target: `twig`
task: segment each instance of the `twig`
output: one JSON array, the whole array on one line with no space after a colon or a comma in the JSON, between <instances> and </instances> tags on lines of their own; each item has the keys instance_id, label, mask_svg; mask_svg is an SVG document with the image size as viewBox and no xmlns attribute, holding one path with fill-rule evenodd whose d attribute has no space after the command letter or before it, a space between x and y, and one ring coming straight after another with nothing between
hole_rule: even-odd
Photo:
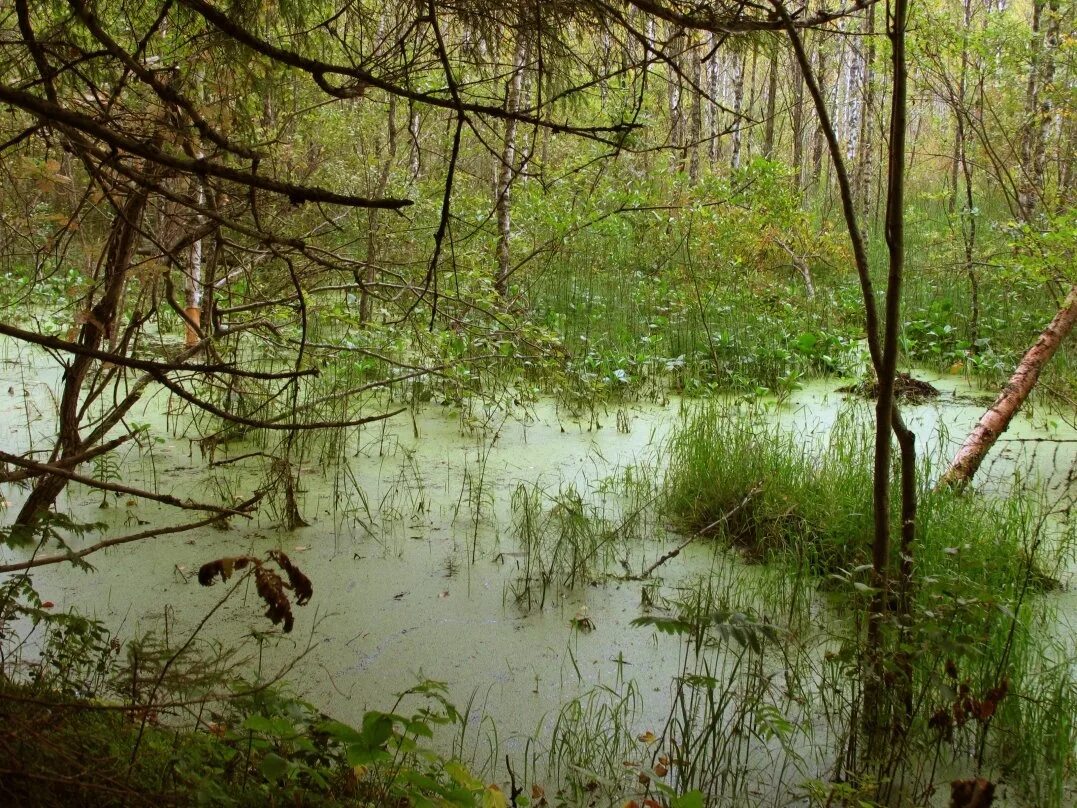
<instances>
[{"instance_id":1,"label":"twig","mask_svg":"<svg viewBox=\"0 0 1077 808\"><path fill-rule=\"evenodd\" d=\"M676 557L693 541L714 529L729 519L744 507L762 488L762 483L758 483L749 491L742 501L714 521L700 529L690 536L679 545L659 558L638 575L626 575L621 580L643 580L649 577L654 571L667 562Z\"/></svg>"},{"instance_id":2,"label":"twig","mask_svg":"<svg viewBox=\"0 0 1077 808\"><path fill-rule=\"evenodd\" d=\"M40 463L0 450L0 461L42 473L60 477L94 488L151 500L183 509L209 511L221 515L239 515L250 518L250 514L237 509L190 501L184 501L174 496L156 493L119 484L102 481L76 473L57 465Z\"/></svg>"},{"instance_id":3,"label":"twig","mask_svg":"<svg viewBox=\"0 0 1077 808\"><path fill-rule=\"evenodd\" d=\"M197 364L178 362L163 362L139 359L131 356L125 356L109 351L95 349L82 344L24 329L5 323L0 323L0 334L50 349L87 357L111 364L154 373L181 371L209 373L219 373L264 380L285 379L319 374L318 368L275 372L262 372L224 364Z\"/></svg>"},{"instance_id":4,"label":"twig","mask_svg":"<svg viewBox=\"0 0 1077 808\"><path fill-rule=\"evenodd\" d=\"M0 565L0 573L15 572L48 565L81 559L100 550L144 539L183 532L207 526L219 521L222 517L218 514L195 522L161 528L157 528L101 541L75 552L34 559L22 562ZM250 509L263 498L265 492L260 492L237 507L241 509Z\"/></svg>"}]
</instances>

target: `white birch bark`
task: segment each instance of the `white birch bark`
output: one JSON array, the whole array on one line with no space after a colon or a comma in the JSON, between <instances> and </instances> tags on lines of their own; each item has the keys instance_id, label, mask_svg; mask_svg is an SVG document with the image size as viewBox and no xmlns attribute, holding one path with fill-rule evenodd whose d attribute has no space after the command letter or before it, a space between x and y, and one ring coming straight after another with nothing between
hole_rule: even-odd
<instances>
[{"instance_id":1,"label":"white birch bark","mask_svg":"<svg viewBox=\"0 0 1077 808\"><path fill-rule=\"evenodd\" d=\"M1032 27L1032 60L1028 77L1026 125L1022 143L1022 169L1018 192L1018 203L1022 220L1030 221L1042 205L1046 164L1046 145L1048 128L1053 116L1053 104L1048 90L1054 79L1055 57L1059 44L1059 0L1034 0Z\"/></svg>"},{"instance_id":2,"label":"white birch bark","mask_svg":"<svg viewBox=\"0 0 1077 808\"><path fill-rule=\"evenodd\" d=\"M863 57L858 44L851 41L845 67L845 101L846 159L851 166L856 164L859 152L859 142L863 110Z\"/></svg>"},{"instance_id":3,"label":"white birch bark","mask_svg":"<svg viewBox=\"0 0 1077 808\"><path fill-rule=\"evenodd\" d=\"M742 134L743 122L742 113L744 98L745 55L741 53L733 54L732 75L733 102L732 107L735 118L731 141L731 169L735 171L741 167L742 155Z\"/></svg>"},{"instance_id":4,"label":"white birch bark","mask_svg":"<svg viewBox=\"0 0 1077 808\"><path fill-rule=\"evenodd\" d=\"M708 155L712 163L718 162L720 153L720 143L719 139L720 123L718 101L720 94L720 63L716 48L717 38L715 34L709 33L707 41L707 51L712 55L706 66L708 101L706 105L706 127L708 142Z\"/></svg>"},{"instance_id":5,"label":"white birch bark","mask_svg":"<svg viewBox=\"0 0 1077 808\"><path fill-rule=\"evenodd\" d=\"M1052 357L1077 321L1077 285L1070 290L1062 307L1036 342L1026 354L994 403L983 415L955 456L950 466L938 483L938 487L948 486L963 487L971 481L991 448L1008 427L1010 422L1033 388L1043 368Z\"/></svg>"},{"instance_id":6,"label":"white birch bark","mask_svg":"<svg viewBox=\"0 0 1077 808\"><path fill-rule=\"evenodd\" d=\"M504 136L498 171L498 190L496 202L496 213L498 232L497 257L498 265L495 287L502 296L506 293L508 280L511 269L511 256L510 245L512 225L511 212L511 198L513 181L517 172L516 161L517 120L511 117L506 120ZM506 88L505 111L513 114L519 112L519 107L527 49L526 36L522 33L517 33L513 62L513 71Z\"/></svg>"}]
</instances>

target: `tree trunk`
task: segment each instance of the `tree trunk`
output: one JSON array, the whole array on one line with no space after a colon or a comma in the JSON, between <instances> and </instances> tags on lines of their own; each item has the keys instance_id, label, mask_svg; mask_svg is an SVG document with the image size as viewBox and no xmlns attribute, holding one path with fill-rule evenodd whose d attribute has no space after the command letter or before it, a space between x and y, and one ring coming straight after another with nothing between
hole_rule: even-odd
<instances>
[{"instance_id":1,"label":"tree trunk","mask_svg":"<svg viewBox=\"0 0 1077 808\"><path fill-rule=\"evenodd\" d=\"M731 170L736 171L741 167L742 138L742 128L744 121L744 117L742 113L744 98L744 84L746 61L744 53L734 53L733 58L733 110L735 117L731 146Z\"/></svg>"},{"instance_id":2,"label":"tree trunk","mask_svg":"<svg viewBox=\"0 0 1077 808\"><path fill-rule=\"evenodd\" d=\"M1060 169L1059 184L1060 192L1057 206L1059 211L1064 210L1077 203L1077 115L1070 114L1063 118L1060 148Z\"/></svg>"},{"instance_id":3,"label":"tree trunk","mask_svg":"<svg viewBox=\"0 0 1077 808\"><path fill-rule=\"evenodd\" d=\"M149 195L148 187L143 186L133 190L112 223L101 286L102 294L85 318L80 331L79 344L96 351L113 328L120 313L119 307L129 268L140 238L140 230ZM84 382L95 360L87 354L75 355L65 373L58 415L58 441L53 453L58 465L63 466L63 460L82 453L87 448L79 433L79 404ZM66 487L69 479L58 475L46 475L38 479L18 515L15 524L23 528L37 523ZM162 173L156 167L146 164L142 172L153 181Z\"/></svg>"},{"instance_id":4,"label":"tree trunk","mask_svg":"<svg viewBox=\"0 0 1077 808\"><path fill-rule=\"evenodd\" d=\"M510 243L511 233L511 191L516 172L516 139L517 121L511 117L506 120L504 137L498 170L496 213L498 232L497 256L498 266L495 287L500 295L505 296L511 265ZM513 72L506 87L505 110L510 113L518 112L522 87L524 65L526 58L526 39L523 33L517 33L516 44L513 61Z\"/></svg>"},{"instance_id":5,"label":"tree trunk","mask_svg":"<svg viewBox=\"0 0 1077 808\"><path fill-rule=\"evenodd\" d=\"M702 110L702 66L695 45L694 33L689 42L687 58L690 62L691 68L689 74L691 81L691 101L689 109L688 130L686 147L688 154L689 177L693 185L698 184L700 177L700 144L703 129Z\"/></svg>"},{"instance_id":6,"label":"tree trunk","mask_svg":"<svg viewBox=\"0 0 1077 808\"><path fill-rule=\"evenodd\" d=\"M791 68L791 76L793 83L793 99L791 108L793 177L798 192L802 191L804 186L804 80L800 66L794 59Z\"/></svg>"},{"instance_id":7,"label":"tree trunk","mask_svg":"<svg viewBox=\"0 0 1077 808\"><path fill-rule=\"evenodd\" d=\"M965 272L970 284L971 302L969 340L972 354L977 352L979 336L979 288L974 257L977 237L977 221L973 193L973 164L968 158L965 131L966 101L970 58L968 40L972 25L973 5L974 0L964 0L964 14L965 30L962 43L961 64L957 91L958 95L956 112L955 155L964 185L965 203L961 218ZM954 189L954 201L956 201L957 185L955 180ZM951 201L951 212L955 207Z\"/></svg>"},{"instance_id":8,"label":"tree trunk","mask_svg":"<svg viewBox=\"0 0 1077 808\"><path fill-rule=\"evenodd\" d=\"M365 260L359 304L359 320L362 325L368 325L373 315L373 301L371 290L377 278L378 244L379 239L378 226L379 222L378 209L371 207L367 214L367 238ZM397 152L397 130L396 113L397 99L395 95L389 95L387 111L387 138L386 147L373 195L377 197L383 196L386 190Z\"/></svg>"},{"instance_id":9,"label":"tree trunk","mask_svg":"<svg viewBox=\"0 0 1077 808\"><path fill-rule=\"evenodd\" d=\"M1041 206L1044 189L1044 179L1046 164L1046 139L1048 126L1052 117L1052 103L1049 90L1054 77L1055 55L1059 48L1059 9L1057 0L1034 0L1032 27L1032 61L1028 80L1026 125L1022 142L1022 168L1018 199L1021 216L1024 221L1029 221Z\"/></svg>"},{"instance_id":10,"label":"tree trunk","mask_svg":"<svg viewBox=\"0 0 1077 808\"><path fill-rule=\"evenodd\" d=\"M766 116L763 155L767 160L774 160L776 110L778 87L778 49L776 43L772 43L768 69L768 79L766 105Z\"/></svg>"},{"instance_id":11,"label":"tree trunk","mask_svg":"<svg viewBox=\"0 0 1077 808\"><path fill-rule=\"evenodd\" d=\"M845 99L846 158L851 166L859 166L859 154L863 109L863 79L864 59L860 51L860 44L853 41L845 51L846 58L843 63Z\"/></svg>"},{"instance_id":12,"label":"tree trunk","mask_svg":"<svg viewBox=\"0 0 1077 808\"><path fill-rule=\"evenodd\" d=\"M710 58L707 64L707 91L709 98L706 106L707 114L707 125L708 153L711 163L717 163L720 158L720 141L719 137L720 121L718 102L721 93L720 70L720 59L717 53L718 37L711 32L708 36L707 47Z\"/></svg>"},{"instance_id":13,"label":"tree trunk","mask_svg":"<svg viewBox=\"0 0 1077 808\"><path fill-rule=\"evenodd\" d=\"M836 179L863 297L868 350L879 381L879 400L877 404L872 498L873 514L872 569L875 588L868 616L867 651L871 671L864 688L863 704L868 705L864 715L869 759L879 754L879 745L893 739L907 722L912 708L911 674L906 663L899 662L900 678L886 682L887 613L892 611L890 498L891 432L896 436L900 455L901 515L899 586L896 593L899 617L907 616L911 604L912 558L917 522L917 497L915 436L907 427L896 405L894 393L899 344L898 337L905 258L904 249L905 156L907 135L907 68L905 46L908 6L906 0L895 0L887 34L892 47L892 77L887 171L886 228L888 267L885 301L885 321L879 315L865 240L858 219L850 177L824 93L819 72L813 70L801 37L781 0L774 0L775 10L782 19L817 113L820 135L825 139ZM893 708L903 706L903 716Z\"/></svg>"},{"instance_id":14,"label":"tree trunk","mask_svg":"<svg viewBox=\"0 0 1077 808\"><path fill-rule=\"evenodd\" d=\"M822 166L825 143L825 137L822 127L817 126L813 143L811 184L816 187L822 172ZM817 43L815 73L818 84L822 87L826 87L828 76L827 72L826 55L823 49L824 44L821 40Z\"/></svg>"},{"instance_id":15,"label":"tree trunk","mask_svg":"<svg viewBox=\"0 0 1077 808\"><path fill-rule=\"evenodd\" d=\"M748 67L747 55L745 59L745 67L746 73L745 80L748 96L745 108L746 116L753 124L758 118L758 89L757 74L759 50L757 42L751 41L751 51L750 71ZM748 135L743 142L744 154L742 158L742 164L750 162L753 152L754 141L758 138L756 126L751 126L747 131Z\"/></svg>"},{"instance_id":16,"label":"tree trunk","mask_svg":"<svg viewBox=\"0 0 1077 808\"><path fill-rule=\"evenodd\" d=\"M203 239L199 238L190 246L188 271L185 281L185 312L189 320L185 325L185 346L190 347L200 342L201 315L203 306L203 272L204 260ZM206 200L205 187L200 177L196 182L196 199L199 207L204 207ZM196 228L203 224L203 217L199 214L195 219ZM198 159L204 159L204 153L198 149L197 154Z\"/></svg>"},{"instance_id":17,"label":"tree trunk","mask_svg":"<svg viewBox=\"0 0 1077 808\"><path fill-rule=\"evenodd\" d=\"M685 140L684 86L683 77L683 56L687 34L683 28L674 28L669 39L667 73L667 90L670 126L669 145L679 156L679 170L685 170L683 150Z\"/></svg>"},{"instance_id":18,"label":"tree trunk","mask_svg":"<svg viewBox=\"0 0 1077 808\"><path fill-rule=\"evenodd\" d=\"M408 119L408 129L410 137L409 160L409 185L413 186L418 181L421 171L420 130L421 123L418 108L414 101L409 100Z\"/></svg>"},{"instance_id":19,"label":"tree trunk","mask_svg":"<svg viewBox=\"0 0 1077 808\"><path fill-rule=\"evenodd\" d=\"M1035 385L1043 368L1052 357L1077 320L1077 284L1070 289L1061 309L1025 356L992 406L986 411L956 454L949 468L940 479L937 487L951 486L960 489L968 485L989 451L1008 425Z\"/></svg>"},{"instance_id":20,"label":"tree trunk","mask_svg":"<svg viewBox=\"0 0 1077 808\"><path fill-rule=\"evenodd\" d=\"M875 6L873 5L866 10L862 28L867 42L863 60L861 77L862 87L862 111L861 115L858 160L856 170L854 195L866 220L871 210L871 179L873 168L873 129L872 118L874 103L875 20Z\"/></svg>"}]
</instances>

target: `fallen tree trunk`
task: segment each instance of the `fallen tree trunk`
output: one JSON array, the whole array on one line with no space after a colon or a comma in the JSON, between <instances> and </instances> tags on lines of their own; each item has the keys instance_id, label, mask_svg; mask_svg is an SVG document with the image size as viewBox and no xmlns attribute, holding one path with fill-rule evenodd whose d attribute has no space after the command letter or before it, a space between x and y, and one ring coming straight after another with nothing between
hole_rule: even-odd
<instances>
[{"instance_id":1,"label":"fallen tree trunk","mask_svg":"<svg viewBox=\"0 0 1077 808\"><path fill-rule=\"evenodd\" d=\"M960 489L970 482L989 451L1002 433L1007 429L1012 418L1034 387L1042 369L1052 357L1077 320L1077 284L1071 288L1061 308L1033 346L1025 355L1006 385L990 408L986 411L956 454L950 466L940 479L936 488L948 486Z\"/></svg>"}]
</instances>

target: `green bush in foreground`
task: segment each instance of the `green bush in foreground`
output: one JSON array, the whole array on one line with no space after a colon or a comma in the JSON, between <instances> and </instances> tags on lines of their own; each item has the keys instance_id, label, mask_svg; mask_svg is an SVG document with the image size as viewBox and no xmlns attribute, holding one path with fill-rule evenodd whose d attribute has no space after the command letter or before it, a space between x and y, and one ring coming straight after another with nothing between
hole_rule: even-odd
<instances>
[{"instance_id":1,"label":"green bush in foreground","mask_svg":"<svg viewBox=\"0 0 1077 808\"><path fill-rule=\"evenodd\" d=\"M357 728L329 719L311 705L290 696L271 682L248 682L239 676L244 664L216 647L190 642L176 649L150 639L120 645L99 623L69 613L52 613L39 599L28 576L16 576L0 586L0 733L0 803L24 806L197 804L201 805L506 806L508 800L496 785L486 785L459 763L433 752L425 745L438 727L459 725L464 720L446 697L444 684L425 680L401 694L391 712L368 711ZM38 657L27 661L24 644L28 624L42 637Z\"/></svg>"}]
</instances>

